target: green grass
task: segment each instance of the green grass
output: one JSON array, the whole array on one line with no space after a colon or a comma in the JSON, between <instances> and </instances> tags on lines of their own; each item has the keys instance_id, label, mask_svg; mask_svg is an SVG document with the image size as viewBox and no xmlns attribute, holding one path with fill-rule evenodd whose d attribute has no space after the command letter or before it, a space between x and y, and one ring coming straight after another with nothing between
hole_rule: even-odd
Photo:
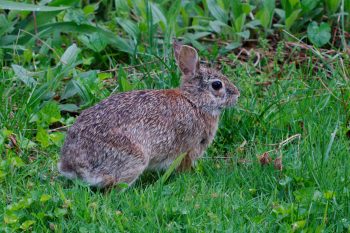
<instances>
[{"instance_id":1,"label":"green grass","mask_svg":"<svg viewBox=\"0 0 350 233\"><path fill-rule=\"evenodd\" d=\"M244 2L223 0L169 1L121 1L102 0L97 4L86 1L53 0L34 15L31 11L36 6L5 2L0 5L0 226L0 232L183 232L350 232L350 73L350 55L339 51L347 49L349 17L350 1L329 0L317 1L252 1ZM197 48L201 58L208 63L220 63L222 70L240 89L241 96L236 107L225 111L221 117L220 126L214 142L192 172L172 174L164 183L164 172L144 174L132 187L122 191L115 189L104 191L92 189L80 181L70 181L59 175L56 166L66 130L81 111L114 93L140 89L160 89L177 87L179 83L179 72L174 61L170 44L174 37ZM273 163L262 167L257 157L267 152L272 159L282 158L283 170L276 170ZM236 47L242 45L253 49L248 56ZM306 47L306 42L325 49ZM60 5L72 7L57 11ZM287 46L288 39L298 42ZM247 42L247 38L259 40Z\"/></svg>"},{"instance_id":2,"label":"green grass","mask_svg":"<svg viewBox=\"0 0 350 233\"><path fill-rule=\"evenodd\" d=\"M6 131L2 131L4 142L0 174L1 187L0 218L0 229L7 232L24 230L42 232L53 230L57 232L113 232L117 231L140 232L210 232L214 231L243 232L302 231L350 232L350 220L349 139L346 135L349 129L346 117L349 113L348 105L350 96L348 81L341 77L342 69L336 66L332 75L326 75L326 68L315 72L312 67L292 65L285 65L281 78L276 78L277 72L255 74L252 66L224 67L223 71L241 89L241 97L236 108L226 111L221 118L220 128L214 143L209 149L205 158L199 161L197 167L191 172L175 174L164 184L160 181L162 173L149 173L142 176L135 185L121 192L114 189L107 191L93 190L78 181L72 182L60 176L55 165L59 157L60 141L44 147L35 138L35 130L44 120L31 123L30 116L39 109L40 104L30 107L28 103L32 94L29 88L23 88L23 84L11 78L11 72L3 73L0 88L2 94L1 117L1 128L11 130L19 145L26 138L32 140L33 147L24 146L12 147ZM288 142L278 153L270 152L272 158L283 155L283 171L274 170L273 164L262 167L256 157L276 147L268 144L275 144L299 133L301 138ZM269 87L254 84L268 80L273 81ZM226 160L215 157L231 157ZM65 120L69 115L61 115Z\"/></svg>"}]
</instances>

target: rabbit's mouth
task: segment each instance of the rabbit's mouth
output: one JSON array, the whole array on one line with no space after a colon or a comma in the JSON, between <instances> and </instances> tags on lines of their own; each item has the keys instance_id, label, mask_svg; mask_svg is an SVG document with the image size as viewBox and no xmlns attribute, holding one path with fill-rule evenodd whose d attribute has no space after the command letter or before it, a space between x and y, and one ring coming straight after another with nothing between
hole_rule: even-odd
<instances>
[{"instance_id":1,"label":"rabbit's mouth","mask_svg":"<svg viewBox=\"0 0 350 233\"><path fill-rule=\"evenodd\" d=\"M237 104L239 96L240 95L234 95L230 98L228 98L227 105L227 107L233 107Z\"/></svg>"}]
</instances>

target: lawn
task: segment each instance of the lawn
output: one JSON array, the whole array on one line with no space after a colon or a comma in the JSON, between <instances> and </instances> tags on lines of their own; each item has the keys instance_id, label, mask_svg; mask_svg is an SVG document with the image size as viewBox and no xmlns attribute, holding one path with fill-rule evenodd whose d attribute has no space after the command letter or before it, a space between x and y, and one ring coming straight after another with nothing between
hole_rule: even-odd
<instances>
[{"instance_id":1,"label":"lawn","mask_svg":"<svg viewBox=\"0 0 350 233\"><path fill-rule=\"evenodd\" d=\"M350 232L350 55L342 45L347 38L345 33L332 34L337 42L332 44L332 38L322 45L311 35L305 40L306 30L297 27L306 16L296 19L296 26L285 24L283 36L268 35L266 27L273 27L256 12L262 23L252 32L261 32L251 45L240 31L231 37L223 31L191 37L177 26L164 24L163 20L172 21L174 16L160 13L165 10L152 3L150 8L159 24L155 27L147 28L147 21L134 24L132 20L119 18L114 21L108 17L116 12L106 10L112 1L105 1L99 5L74 6L80 10L55 9L56 16L51 11L37 12L38 27L29 24L34 22L28 10L16 12L26 25L20 25L11 10L0 11L0 19L12 24L12 31L7 30L0 42L0 97L0 232L7 232L264 232ZM180 74L171 51L172 29L181 41L196 46L202 60L218 68L239 88L241 95L236 106L222 113L218 132L214 142L192 170L184 173L173 172L167 180L163 179L165 172L146 172L132 187L101 190L92 188L81 182L68 180L58 174L57 165L66 130L81 111L114 93L140 89L161 89L174 88L179 85ZM125 34L111 38L116 35L87 23L95 15L107 27L117 22ZM218 16L207 8L202 13L200 1L191 5L197 14ZM40 20L44 13L56 20L49 26ZM189 18L182 5L177 13L185 20ZM14 43L8 45L2 44L16 34L20 34ZM147 11L141 12L139 17L148 19ZM339 29L334 20L327 24ZM98 39L103 33L107 35L105 39ZM164 0L160 7L170 3ZM209 35L218 33L214 39ZM71 31L62 34L69 27ZM347 17L342 23L348 23ZM189 30L199 29L193 26ZM80 20L81 26L75 24Z\"/></svg>"}]
</instances>

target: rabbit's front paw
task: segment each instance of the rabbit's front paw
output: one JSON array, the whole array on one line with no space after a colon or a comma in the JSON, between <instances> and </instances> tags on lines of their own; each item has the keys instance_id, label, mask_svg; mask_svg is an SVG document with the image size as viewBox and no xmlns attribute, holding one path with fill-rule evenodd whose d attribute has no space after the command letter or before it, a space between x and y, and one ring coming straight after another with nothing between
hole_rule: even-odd
<instances>
[{"instance_id":1,"label":"rabbit's front paw","mask_svg":"<svg viewBox=\"0 0 350 233\"><path fill-rule=\"evenodd\" d=\"M192 160L189 155L188 152L181 162L182 163L178 166L177 171L179 172L190 171L192 168Z\"/></svg>"}]
</instances>

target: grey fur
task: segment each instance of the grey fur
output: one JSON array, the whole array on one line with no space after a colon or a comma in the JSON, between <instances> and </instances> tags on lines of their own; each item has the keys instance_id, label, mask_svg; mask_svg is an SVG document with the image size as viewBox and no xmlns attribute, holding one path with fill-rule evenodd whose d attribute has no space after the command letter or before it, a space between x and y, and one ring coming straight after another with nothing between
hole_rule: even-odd
<instances>
[{"instance_id":1,"label":"grey fur","mask_svg":"<svg viewBox=\"0 0 350 233\"><path fill-rule=\"evenodd\" d=\"M192 47L179 45L175 42L174 49L176 59L183 76L181 85L178 89L164 90L144 90L127 92L113 95L96 105L82 112L75 123L68 131L58 166L60 172L69 179L80 178L93 186L104 187L113 185L119 182L133 183L145 169L162 169L168 167L176 157L183 153L187 153L186 157L181 165L181 170L189 169L195 160L202 156L204 151L214 138L217 129L220 112L223 108L233 106L239 97L239 91L228 79L218 71L199 65L198 54ZM223 83L223 88L217 91L212 88L211 83L219 80Z\"/></svg>"}]
</instances>

